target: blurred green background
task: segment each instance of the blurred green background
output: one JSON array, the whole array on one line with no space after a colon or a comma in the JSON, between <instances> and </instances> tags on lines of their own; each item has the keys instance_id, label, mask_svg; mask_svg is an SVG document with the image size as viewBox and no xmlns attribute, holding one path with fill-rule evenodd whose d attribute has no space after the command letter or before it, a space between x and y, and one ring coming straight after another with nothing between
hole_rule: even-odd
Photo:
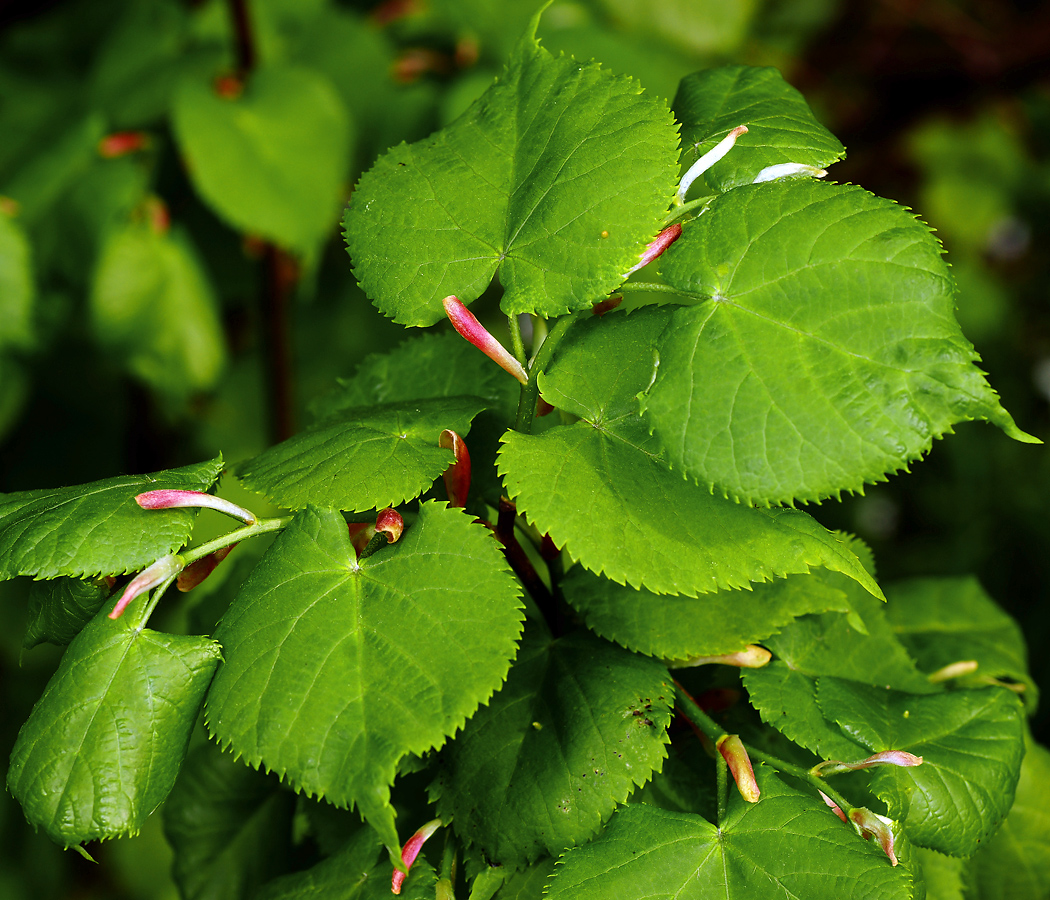
<instances>
[{"instance_id":1,"label":"blurred green background","mask_svg":"<svg viewBox=\"0 0 1050 900\"><path fill-rule=\"evenodd\" d=\"M83 0L0 2L0 493L46 487L186 464L223 453L230 462L254 453L306 422L308 402L367 354L394 345L404 333L376 313L357 288L336 226L356 176L387 146L422 136L453 118L488 85L535 10L537 0L390 0L380 3L321 0ZM546 46L636 76L649 91L672 100L679 77L723 61L778 66L850 152L829 174L913 207L938 231L959 284L958 317L1020 427L1050 440L1050 4L1017 0L661 0L556 1L544 15L539 35ZM936 445L926 461L856 497L810 509L826 525L854 531L872 545L883 582L904 576L974 574L1025 629L1035 680L1049 689L1050 455L975 423ZM139 837L97 847L97 867L29 830L17 805L6 793L0 803L0 898L174 898L169 855L157 816ZM4 757L59 657L56 647L21 651L27 584L0 584L0 752ZM237 97L249 72L272 102L253 122L228 122L214 91ZM261 156L240 143L256 126L282 134ZM1050 715L1040 710L1033 722L1036 738L1050 744ZM174 609L166 626L179 628L187 613Z\"/></svg>"}]
</instances>

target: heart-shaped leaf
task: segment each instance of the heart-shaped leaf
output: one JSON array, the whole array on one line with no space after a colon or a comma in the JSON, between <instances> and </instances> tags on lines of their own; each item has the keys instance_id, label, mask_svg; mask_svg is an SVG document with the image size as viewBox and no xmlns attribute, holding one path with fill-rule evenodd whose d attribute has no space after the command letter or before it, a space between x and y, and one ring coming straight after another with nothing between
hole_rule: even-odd
<instances>
[{"instance_id":1,"label":"heart-shaped leaf","mask_svg":"<svg viewBox=\"0 0 1050 900\"><path fill-rule=\"evenodd\" d=\"M239 98L221 97L196 71L187 74L176 89L172 113L174 131L196 189L221 218L240 231L269 238L287 249L303 252L314 249L336 224L349 155L351 135L348 113L336 91L324 77L309 69L270 64L253 72Z\"/></svg>"},{"instance_id":2,"label":"heart-shaped leaf","mask_svg":"<svg viewBox=\"0 0 1050 900\"><path fill-rule=\"evenodd\" d=\"M522 616L518 587L489 532L463 513L429 501L399 541L358 562L343 519L334 510L306 509L280 534L234 600L216 632L226 659L207 698L207 724L214 737L248 762L277 772L298 790L319 795L338 806L355 804L391 849L400 849L388 792L399 760L408 753L420 754L444 742L502 682L514 653Z\"/></svg>"},{"instance_id":3,"label":"heart-shaped leaf","mask_svg":"<svg viewBox=\"0 0 1050 900\"><path fill-rule=\"evenodd\" d=\"M346 241L362 286L383 313L406 325L429 325L445 317L441 300L451 294L468 303L482 294L497 271L504 290L501 307L508 314L533 312L547 317L589 306L620 284L659 229L674 190L677 138L674 122L663 102L644 95L637 81L567 57L554 58L536 43L536 18L500 77L457 121L420 142L391 148L359 182L344 219Z\"/></svg>"},{"instance_id":4,"label":"heart-shaped leaf","mask_svg":"<svg viewBox=\"0 0 1050 900\"><path fill-rule=\"evenodd\" d=\"M677 311L659 343L660 367L645 402L645 414L672 464L700 482L757 505L815 500L862 488L917 459L958 421L987 418L1017 440L1037 441L1018 429L974 363L978 357L954 319L954 287L936 239L905 209L855 187L799 180L742 187L718 197L661 258L663 278L697 304Z\"/></svg>"}]
</instances>

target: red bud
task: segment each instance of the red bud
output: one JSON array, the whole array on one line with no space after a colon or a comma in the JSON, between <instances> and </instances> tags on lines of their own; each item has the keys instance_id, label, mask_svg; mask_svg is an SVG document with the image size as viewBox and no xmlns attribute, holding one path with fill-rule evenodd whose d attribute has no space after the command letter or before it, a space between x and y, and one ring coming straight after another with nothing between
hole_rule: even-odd
<instances>
[{"instance_id":1,"label":"red bud","mask_svg":"<svg viewBox=\"0 0 1050 900\"><path fill-rule=\"evenodd\" d=\"M443 472L443 479L450 506L456 508L464 508L471 483L471 462L469 452L464 440L454 431L445 429L439 437L439 447L452 450L454 454L454 462Z\"/></svg>"},{"instance_id":2,"label":"red bud","mask_svg":"<svg viewBox=\"0 0 1050 900\"><path fill-rule=\"evenodd\" d=\"M442 826L442 820L434 819L417 830L406 842L402 850L402 856L406 869L410 869L422 848L423 844ZM391 887L392 893L399 895L407 874L395 869L393 873Z\"/></svg>"},{"instance_id":3,"label":"red bud","mask_svg":"<svg viewBox=\"0 0 1050 900\"><path fill-rule=\"evenodd\" d=\"M100 156L107 159L118 158L148 148L150 141L149 135L141 131L124 131L110 134L100 139L97 148Z\"/></svg>"},{"instance_id":4,"label":"red bud","mask_svg":"<svg viewBox=\"0 0 1050 900\"><path fill-rule=\"evenodd\" d=\"M753 768L745 747L738 735L726 735L721 736L716 742L716 748L726 761L741 794L746 801L753 803L758 801L760 797L760 791L755 778Z\"/></svg>"},{"instance_id":5,"label":"red bud","mask_svg":"<svg viewBox=\"0 0 1050 900\"><path fill-rule=\"evenodd\" d=\"M464 304L454 294L443 299L444 308L456 331L523 384L528 383L528 377L524 369L515 357L486 330Z\"/></svg>"}]
</instances>

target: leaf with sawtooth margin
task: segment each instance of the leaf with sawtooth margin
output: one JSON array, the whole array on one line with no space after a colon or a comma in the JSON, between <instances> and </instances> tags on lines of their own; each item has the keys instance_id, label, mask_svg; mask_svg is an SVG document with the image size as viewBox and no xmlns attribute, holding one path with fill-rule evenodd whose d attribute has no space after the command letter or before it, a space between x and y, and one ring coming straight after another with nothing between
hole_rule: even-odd
<instances>
[{"instance_id":1,"label":"leaf with sawtooth margin","mask_svg":"<svg viewBox=\"0 0 1050 900\"><path fill-rule=\"evenodd\" d=\"M937 240L908 210L856 187L798 180L741 187L717 198L660 259L665 282L696 304L678 309L659 343L660 367L645 400L645 416L671 464L699 482L738 499L761 505L820 500L882 479L920 457L956 423L976 419L990 420L1018 441L1039 442L1019 430L975 364L978 358L954 318L954 286Z\"/></svg>"},{"instance_id":2,"label":"leaf with sawtooth margin","mask_svg":"<svg viewBox=\"0 0 1050 900\"><path fill-rule=\"evenodd\" d=\"M668 323L668 311L649 307L638 312L577 319L561 339L539 384L544 397L583 420L532 436L509 431L503 438L498 464L507 492L528 520L585 567L616 582L662 594L695 595L725 589L733 589L822 566L841 571L881 598L879 588L843 540L802 512L782 509L755 509L718 497L667 468L637 412L637 395L651 383L656 363L653 345Z\"/></svg>"},{"instance_id":3,"label":"leaf with sawtooth margin","mask_svg":"<svg viewBox=\"0 0 1050 900\"><path fill-rule=\"evenodd\" d=\"M890 816L904 824L913 843L956 856L971 856L998 827L1012 806L1024 751L1024 714L1018 698L1005 688L995 687L926 695L915 695L823 676L818 683L817 698L822 713L852 739L874 753L890 749L905 750L924 758L922 766L910 767L885 766L872 770L871 788L887 805Z\"/></svg>"},{"instance_id":4,"label":"leaf with sawtooth margin","mask_svg":"<svg viewBox=\"0 0 1050 900\"><path fill-rule=\"evenodd\" d=\"M926 672L931 673L953 663L974 660L979 666L972 676L953 679L953 685L975 686L988 677L1004 677L1016 680L1025 688L1022 698L1028 711L1033 713L1038 703L1038 687L1029 674L1025 641L1018 624L998 606L974 577L956 578L921 578L896 583L889 593L885 613L890 625L898 638Z\"/></svg>"},{"instance_id":5,"label":"leaf with sawtooth margin","mask_svg":"<svg viewBox=\"0 0 1050 900\"><path fill-rule=\"evenodd\" d=\"M695 598L673 595L659 595L643 589L639 590L601 578L580 567L574 567L559 584L565 599L582 617L587 626L598 634L631 650L669 660L683 661L695 656L712 656L741 650L748 644L762 641L801 614L832 610L849 611L845 595L815 574L795 575L753 585L750 591L720 591Z\"/></svg>"},{"instance_id":6,"label":"leaf with sawtooth margin","mask_svg":"<svg viewBox=\"0 0 1050 900\"><path fill-rule=\"evenodd\" d=\"M174 853L172 873L184 900L250 900L261 884L287 870L291 854L292 822L296 804L295 795L282 786L276 777L251 768L229 754L222 753L214 743L204 743L191 752L162 811L165 835Z\"/></svg>"},{"instance_id":7,"label":"leaf with sawtooth margin","mask_svg":"<svg viewBox=\"0 0 1050 900\"><path fill-rule=\"evenodd\" d=\"M863 840L818 799L791 789L764 766L758 764L754 771L763 795L757 803L747 803L731 788L726 816L720 828L697 815L672 812L639 803L620 810L597 839L565 854L550 883L545 900L606 900L611 897L657 900L911 900L914 889L912 875L904 863L894 868L878 846Z\"/></svg>"},{"instance_id":8,"label":"leaf with sawtooth margin","mask_svg":"<svg viewBox=\"0 0 1050 900\"><path fill-rule=\"evenodd\" d=\"M637 81L567 57L553 57L534 39L538 13L501 76L457 121L420 142L391 148L360 180L343 220L348 248L363 289L383 313L406 325L430 325L444 318L442 298L454 294L467 304L483 293L497 272L504 291L500 307L508 314L528 312L549 316L589 307L619 285L659 230L672 198L677 168L676 124L663 101L645 95Z\"/></svg>"},{"instance_id":9,"label":"leaf with sawtooth margin","mask_svg":"<svg viewBox=\"0 0 1050 900\"><path fill-rule=\"evenodd\" d=\"M395 854L401 850L388 793L400 758L439 747L502 683L516 648L522 617L518 586L489 532L462 512L428 501L397 542L358 562L343 519L336 511L308 507L280 534L239 592L214 635L224 645L224 663L209 694L205 717L212 736L250 764L275 771L299 790L339 806L355 805Z\"/></svg>"},{"instance_id":10,"label":"leaf with sawtooth margin","mask_svg":"<svg viewBox=\"0 0 1050 900\"><path fill-rule=\"evenodd\" d=\"M163 489L208 491L215 483L224 465L221 456L211 461L141 476L123 476L66 488L0 494L0 580L26 575L44 579L65 575L74 576L115 575L138 570L182 547L189 540L197 509L142 510L133 498L141 492Z\"/></svg>"},{"instance_id":11,"label":"leaf with sawtooth margin","mask_svg":"<svg viewBox=\"0 0 1050 900\"><path fill-rule=\"evenodd\" d=\"M64 847L136 833L146 819L167 796L178 775L197 716L220 657L219 644L202 637L164 634L143 628L131 613L112 621L103 610L70 643L57 670L21 730L12 752L6 786L21 804L28 820Z\"/></svg>"},{"instance_id":12,"label":"leaf with sawtooth margin","mask_svg":"<svg viewBox=\"0 0 1050 900\"><path fill-rule=\"evenodd\" d=\"M664 666L581 631L557 639L527 631L516 661L503 688L467 724L463 732L442 752L442 772L437 780L438 815L454 822L458 836L482 849L487 860L515 868L589 839L620 803L663 764L674 689Z\"/></svg>"},{"instance_id":13,"label":"leaf with sawtooth margin","mask_svg":"<svg viewBox=\"0 0 1050 900\"><path fill-rule=\"evenodd\" d=\"M395 506L422 493L453 461L452 451L438 447L439 434L446 428L465 436L474 417L488 405L480 397L458 397L420 400L341 410L301 433L238 465L237 473L246 486L262 494L277 505L298 510L310 504L360 511Z\"/></svg>"},{"instance_id":14,"label":"leaf with sawtooth margin","mask_svg":"<svg viewBox=\"0 0 1050 900\"><path fill-rule=\"evenodd\" d=\"M845 148L816 118L802 94L789 84L776 68L733 65L712 68L686 76L679 85L672 107L682 126L683 164L686 169L702 155L710 150L735 127L746 124L748 130L725 157L702 175L711 190L722 192L751 183L765 167L785 163L794 163L823 168L845 157Z\"/></svg>"}]
</instances>

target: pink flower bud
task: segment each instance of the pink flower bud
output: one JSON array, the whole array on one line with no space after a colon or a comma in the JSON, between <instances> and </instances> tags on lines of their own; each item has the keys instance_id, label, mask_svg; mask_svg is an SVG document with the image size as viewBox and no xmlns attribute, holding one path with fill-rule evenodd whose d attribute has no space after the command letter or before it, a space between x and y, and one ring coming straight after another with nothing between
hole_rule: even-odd
<instances>
[{"instance_id":1,"label":"pink flower bud","mask_svg":"<svg viewBox=\"0 0 1050 900\"><path fill-rule=\"evenodd\" d=\"M406 842L402 850L402 856L406 869L410 869L426 840L430 838L442 824L441 819L434 819L417 830ZM392 893L399 895L407 873L394 869L391 886Z\"/></svg>"},{"instance_id":2,"label":"pink flower bud","mask_svg":"<svg viewBox=\"0 0 1050 900\"><path fill-rule=\"evenodd\" d=\"M404 523L402 516L392 508L386 508L378 513L375 528L377 534L382 533L386 535L387 543L391 544L397 542L403 533Z\"/></svg>"},{"instance_id":3,"label":"pink flower bud","mask_svg":"<svg viewBox=\"0 0 1050 900\"><path fill-rule=\"evenodd\" d=\"M822 791L818 791L821 797L824 801L840 819L844 823L848 822L847 816L835 802Z\"/></svg>"},{"instance_id":4,"label":"pink flower bud","mask_svg":"<svg viewBox=\"0 0 1050 900\"><path fill-rule=\"evenodd\" d=\"M721 736L716 742L716 748L725 760L741 794L746 801L753 803L758 801L760 797L760 791L755 778L753 768L745 747L738 735L726 735Z\"/></svg>"},{"instance_id":5,"label":"pink flower bud","mask_svg":"<svg viewBox=\"0 0 1050 900\"><path fill-rule=\"evenodd\" d=\"M123 131L104 136L99 142L97 148L100 156L109 159L121 157L144 149L149 146L150 139L147 133L139 131Z\"/></svg>"},{"instance_id":6,"label":"pink flower bud","mask_svg":"<svg viewBox=\"0 0 1050 900\"><path fill-rule=\"evenodd\" d=\"M682 227L678 222L662 230L648 246L641 256L640 261L624 274L624 278L658 258L663 252L682 235Z\"/></svg>"},{"instance_id":7,"label":"pink flower bud","mask_svg":"<svg viewBox=\"0 0 1050 900\"><path fill-rule=\"evenodd\" d=\"M196 507L213 509L240 520L247 525L255 525L258 520L254 514L228 501L204 492L183 490L163 489L142 493L135 498L140 507L147 510Z\"/></svg>"},{"instance_id":8,"label":"pink flower bud","mask_svg":"<svg viewBox=\"0 0 1050 900\"><path fill-rule=\"evenodd\" d=\"M880 752L860 761L848 762L833 760L820 763L811 769L812 774L822 777L884 765L907 767L920 766L923 762L923 758L905 751L895 750L889 750Z\"/></svg>"},{"instance_id":9,"label":"pink flower bud","mask_svg":"<svg viewBox=\"0 0 1050 900\"><path fill-rule=\"evenodd\" d=\"M454 454L454 462L443 472L443 479L450 506L454 508L464 508L471 483L471 461L467 446L462 438L454 431L447 429L442 431L438 442L440 447L452 450Z\"/></svg>"},{"instance_id":10,"label":"pink flower bud","mask_svg":"<svg viewBox=\"0 0 1050 900\"><path fill-rule=\"evenodd\" d=\"M109 614L109 618L116 619L120 617L126 608L134 599L158 586L181 572L185 566L184 560L176 555L168 555L158 560L139 574L128 584L113 610Z\"/></svg>"},{"instance_id":11,"label":"pink flower bud","mask_svg":"<svg viewBox=\"0 0 1050 900\"><path fill-rule=\"evenodd\" d=\"M515 357L486 330L464 304L454 294L443 299L444 308L456 331L524 385L528 382L528 377L524 369Z\"/></svg>"},{"instance_id":12,"label":"pink flower bud","mask_svg":"<svg viewBox=\"0 0 1050 900\"><path fill-rule=\"evenodd\" d=\"M858 833L866 840L875 837L891 862L892 866L898 866L898 860L894 852L894 836L890 826L894 824L892 820L874 813L866 808L855 808L850 810L849 817Z\"/></svg>"},{"instance_id":13,"label":"pink flower bud","mask_svg":"<svg viewBox=\"0 0 1050 900\"><path fill-rule=\"evenodd\" d=\"M742 650L731 653L713 656L697 656L681 662L674 662L673 667L677 668L692 667L709 664L720 664L746 668L758 668L767 665L772 657L770 651L757 645L749 644Z\"/></svg>"},{"instance_id":14,"label":"pink flower bud","mask_svg":"<svg viewBox=\"0 0 1050 900\"><path fill-rule=\"evenodd\" d=\"M189 564L183 571L178 574L176 581L176 587L181 592L189 592L207 578L229 554L236 545L235 543L213 552Z\"/></svg>"},{"instance_id":15,"label":"pink flower bud","mask_svg":"<svg viewBox=\"0 0 1050 900\"><path fill-rule=\"evenodd\" d=\"M676 198L678 204L682 204L691 185L699 175L706 171L723 158L736 143L737 138L748 131L747 126L741 125L731 130L727 136L712 149L699 158L687 171L681 180Z\"/></svg>"}]
</instances>

